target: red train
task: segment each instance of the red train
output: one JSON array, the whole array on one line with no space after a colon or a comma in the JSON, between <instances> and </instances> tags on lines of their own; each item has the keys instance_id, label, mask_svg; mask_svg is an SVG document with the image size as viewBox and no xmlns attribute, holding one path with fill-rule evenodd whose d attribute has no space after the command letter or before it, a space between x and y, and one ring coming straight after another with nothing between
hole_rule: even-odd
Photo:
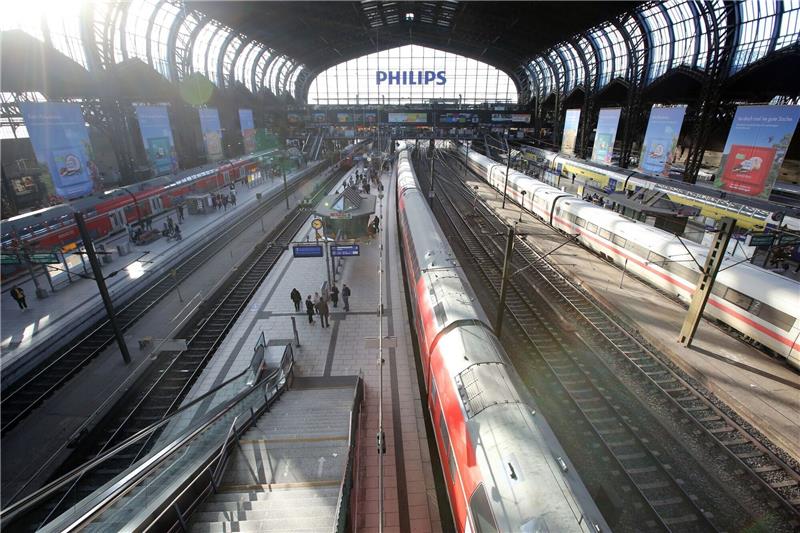
<instances>
[{"instance_id":1,"label":"red train","mask_svg":"<svg viewBox=\"0 0 800 533\"><path fill-rule=\"evenodd\" d=\"M13 250L22 241L33 249L47 251L69 245L80 240L73 216L74 211L80 211L84 214L90 234L96 239L123 230L127 224L134 224L171 208L187 195L213 191L256 171L260 154L255 154L238 159L210 164L180 173L176 176L166 176L115 189L55 206L24 214L2 221L2 245L4 250Z\"/></svg>"},{"instance_id":2,"label":"red train","mask_svg":"<svg viewBox=\"0 0 800 533\"><path fill-rule=\"evenodd\" d=\"M546 422L536 411L534 402L494 333L429 206L427 198L418 186L408 150L401 146L397 164L398 214L405 264L427 395L427 401L456 528L460 531L479 533L522 531L564 531L590 533L610 530Z\"/></svg>"}]
</instances>

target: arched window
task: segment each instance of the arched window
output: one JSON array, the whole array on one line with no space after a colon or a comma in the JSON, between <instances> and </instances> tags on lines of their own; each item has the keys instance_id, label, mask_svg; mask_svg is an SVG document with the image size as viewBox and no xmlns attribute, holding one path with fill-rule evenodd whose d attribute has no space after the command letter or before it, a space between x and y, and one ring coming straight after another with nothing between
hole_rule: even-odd
<instances>
[{"instance_id":1,"label":"arched window","mask_svg":"<svg viewBox=\"0 0 800 533\"><path fill-rule=\"evenodd\" d=\"M407 45L359 57L331 67L321 73L309 83L308 104L395 104L422 103L437 99L460 100L465 103L499 102L516 103L518 96L515 84L506 73L482 62L440 50L414 45ZM294 90L290 79L289 92Z\"/></svg>"}]
</instances>

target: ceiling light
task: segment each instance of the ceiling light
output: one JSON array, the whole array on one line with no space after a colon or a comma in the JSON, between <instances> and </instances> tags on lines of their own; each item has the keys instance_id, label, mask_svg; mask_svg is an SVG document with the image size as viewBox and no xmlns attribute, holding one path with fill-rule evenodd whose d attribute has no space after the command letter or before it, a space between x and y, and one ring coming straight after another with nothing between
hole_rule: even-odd
<instances>
[{"instance_id":1,"label":"ceiling light","mask_svg":"<svg viewBox=\"0 0 800 533\"><path fill-rule=\"evenodd\" d=\"M405 20L409 22L413 22L415 16L413 12L408 12L406 13L405 14Z\"/></svg>"}]
</instances>

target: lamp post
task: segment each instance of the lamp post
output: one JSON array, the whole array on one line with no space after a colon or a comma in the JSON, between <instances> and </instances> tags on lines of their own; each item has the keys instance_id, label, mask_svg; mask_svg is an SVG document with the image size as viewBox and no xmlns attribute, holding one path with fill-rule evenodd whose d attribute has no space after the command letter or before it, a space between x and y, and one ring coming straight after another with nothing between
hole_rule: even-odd
<instances>
[{"instance_id":1,"label":"lamp post","mask_svg":"<svg viewBox=\"0 0 800 533\"><path fill-rule=\"evenodd\" d=\"M477 204L478 196L479 186L475 185L476 186L473 186L474 193L473 204L473 210L475 215L477 215Z\"/></svg>"},{"instance_id":2,"label":"lamp post","mask_svg":"<svg viewBox=\"0 0 800 533\"><path fill-rule=\"evenodd\" d=\"M280 159L282 171L283 184L286 207L287 211L290 209L289 200L289 195L286 176L286 172L285 165L286 161L285 152L281 152Z\"/></svg>"},{"instance_id":3,"label":"lamp post","mask_svg":"<svg viewBox=\"0 0 800 533\"><path fill-rule=\"evenodd\" d=\"M504 137L506 147L507 155L507 164L505 176L504 188L503 193L502 207L504 210L505 206L507 197L507 190L508 182L510 167L511 156L510 149L508 144L507 137Z\"/></svg>"},{"instance_id":4,"label":"lamp post","mask_svg":"<svg viewBox=\"0 0 800 533\"><path fill-rule=\"evenodd\" d=\"M525 196L528 192L524 190L521 192L522 198L520 206L519 220L517 220L521 223L522 222L522 218L524 206L524 200Z\"/></svg>"}]
</instances>

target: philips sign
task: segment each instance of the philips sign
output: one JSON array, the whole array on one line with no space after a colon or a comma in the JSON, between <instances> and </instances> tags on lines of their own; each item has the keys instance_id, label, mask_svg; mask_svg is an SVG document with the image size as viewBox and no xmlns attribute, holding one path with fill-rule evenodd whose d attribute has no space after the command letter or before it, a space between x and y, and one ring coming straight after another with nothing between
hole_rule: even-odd
<instances>
[{"instance_id":1,"label":"philips sign","mask_svg":"<svg viewBox=\"0 0 800 533\"><path fill-rule=\"evenodd\" d=\"M443 85L447 82L445 71L419 70L421 71L376 71L376 84L379 85L384 82L388 82L388 85L427 85L435 81L435 85Z\"/></svg>"}]
</instances>

